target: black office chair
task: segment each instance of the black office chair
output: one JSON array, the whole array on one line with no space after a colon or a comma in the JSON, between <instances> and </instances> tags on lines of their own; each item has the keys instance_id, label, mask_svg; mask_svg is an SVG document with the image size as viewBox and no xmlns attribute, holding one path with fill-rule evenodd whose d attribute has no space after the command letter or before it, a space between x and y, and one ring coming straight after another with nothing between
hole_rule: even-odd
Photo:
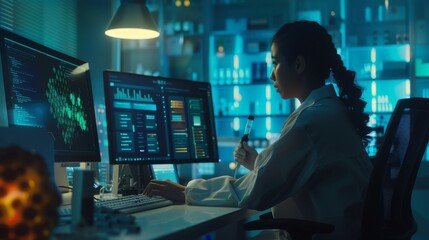
<instances>
[{"instance_id":1,"label":"black office chair","mask_svg":"<svg viewBox=\"0 0 429 240\"><path fill-rule=\"evenodd\" d=\"M379 150L376 157L365 199L362 221L362 240L385 240L389 239L401 240L410 239L417 229L417 225L412 214L411 203L411 196L420 163L427 146L429 137L429 99L421 98L399 99L390 119ZM325 234L334 231L334 226L330 224L294 219L273 219L271 213L261 215L259 220L249 222L244 225L245 230L272 229L284 229L295 239L312 239L314 234Z\"/></svg>"}]
</instances>

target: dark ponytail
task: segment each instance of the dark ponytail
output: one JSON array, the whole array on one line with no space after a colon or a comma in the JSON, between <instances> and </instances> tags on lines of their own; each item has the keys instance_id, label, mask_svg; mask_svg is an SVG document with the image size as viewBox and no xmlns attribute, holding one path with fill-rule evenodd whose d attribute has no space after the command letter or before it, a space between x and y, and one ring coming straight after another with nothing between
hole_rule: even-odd
<instances>
[{"instance_id":1,"label":"dark ponytail","mask_svg":"<svg viewBox=\"0 0 429 240\"><path fill-rule=\"evenodd\" d=\"M310 21L298 21L285 24L274 34L272 41L278 48L280 53L285 57L286 61L291 62L298 56L304 56L309 70L308 73L314 81L319 81L322 85L330 75L331 70L339 88L339 96L343 102L349 113L350 118L357 132L361 138L364 146L368 145L370 138L368 134L372 131L367 125L369 120L368 114L364 113L366 102L361 99L362 89L355 84L355 72L346 69L341 58L338 54L331 38L326 29L316 22Z\"/></svg>"},{"instance_id":2,"label":"dark ponytail","mask_svg":"<svg viewBox=\"0 0 429 240\"><path fill-rule=\"evenodd\" d=\"M334 78L337 83L339 90L339 96L345 105L349 113L350 118L363 142L364 146L367 146L370 140L370 136L368 135L371 131L370 127L367 125L369 120L368 114L364 113L364 109L367 103L361 99L362 93L362 89L355 84L355 72L350 70L346 69L340 56L337 54L336 49L333 43L330 35L328 34L329 41L331 46L331 69Z\"/></svg>"}]
</instances>

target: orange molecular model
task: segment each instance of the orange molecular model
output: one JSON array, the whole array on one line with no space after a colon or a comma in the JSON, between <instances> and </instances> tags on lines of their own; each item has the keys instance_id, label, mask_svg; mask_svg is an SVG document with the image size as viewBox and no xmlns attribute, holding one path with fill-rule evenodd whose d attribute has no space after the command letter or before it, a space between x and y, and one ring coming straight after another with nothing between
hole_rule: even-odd
<instances>
[{"instance_id":1,"label":"orange molecular model","mask_svg":"<svg viewBox=\"0 0 429 240\"><path fill-rule=\"evenodd\" d=\"M57 210L61 202L61 197L57 189L49 175L48 169L43 159L38 155L32 154L17 147L0 148L0 239L49 239L58 221L58 214Z\"/></svg>"}]
</instances>

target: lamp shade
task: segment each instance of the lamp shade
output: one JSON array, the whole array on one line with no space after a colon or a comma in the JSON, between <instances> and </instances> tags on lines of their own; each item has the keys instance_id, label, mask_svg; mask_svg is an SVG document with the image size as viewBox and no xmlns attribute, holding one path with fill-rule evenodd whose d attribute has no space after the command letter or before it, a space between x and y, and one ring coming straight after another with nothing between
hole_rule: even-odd
<instances>
[{"instance_id":1,"label":"lamp shade","mask_svg":"<svg viewBox=\"0 0 429 240\"><path fill-rule=\"evenodd\" d=\"M155 22L146 5L144 1L124 1L120 6L111 20L105 32L105 34L111 37L123 39L149 39L157 37L160 35L157 29Z\"/></svg>"}]
</instances>

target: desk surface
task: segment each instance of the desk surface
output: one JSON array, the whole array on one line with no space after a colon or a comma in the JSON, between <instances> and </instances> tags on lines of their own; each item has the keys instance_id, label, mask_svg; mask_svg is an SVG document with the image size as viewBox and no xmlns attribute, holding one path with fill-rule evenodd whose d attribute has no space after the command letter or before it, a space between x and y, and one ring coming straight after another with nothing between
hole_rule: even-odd
<instances>
[{"instance_id":1,"label":"desk surface","mask_svg":"<svg viewBox=\"0 0 429 240\"><path fill-rule=\"evenodd\" d=\"M189 205L175 205L141 212L132 214L136 217L136 224L140 226L141 230L139 235L132 235L113 237L109 237L109 239L166 239L170 240L177 239L191 239L199 237L207 233L213 232L227 226L231 226L241 228L242 220L254 214L258 213L258 211L237 208L217 207L191 206ZM77 231L70 231L70 226L62 226L56 232L63 236L58 236L58 239L66 239L63 234ZM79 237L75 235L69 237Z\"/></svg>"},{"instance_id":2,"label":"desk surface","mask_svg":"<svg viewBox=\"0 0 429 240\"><path fill-rule=\"evenodd\" d=\"M216 230L228 225L235 224L257 212L256 211L236 208L214 207L193 206L185 205L176 205L162 208L133 214L137 217L136 222L141 228L140 239L191 239Z\"/></svg>"}]
</instances>

